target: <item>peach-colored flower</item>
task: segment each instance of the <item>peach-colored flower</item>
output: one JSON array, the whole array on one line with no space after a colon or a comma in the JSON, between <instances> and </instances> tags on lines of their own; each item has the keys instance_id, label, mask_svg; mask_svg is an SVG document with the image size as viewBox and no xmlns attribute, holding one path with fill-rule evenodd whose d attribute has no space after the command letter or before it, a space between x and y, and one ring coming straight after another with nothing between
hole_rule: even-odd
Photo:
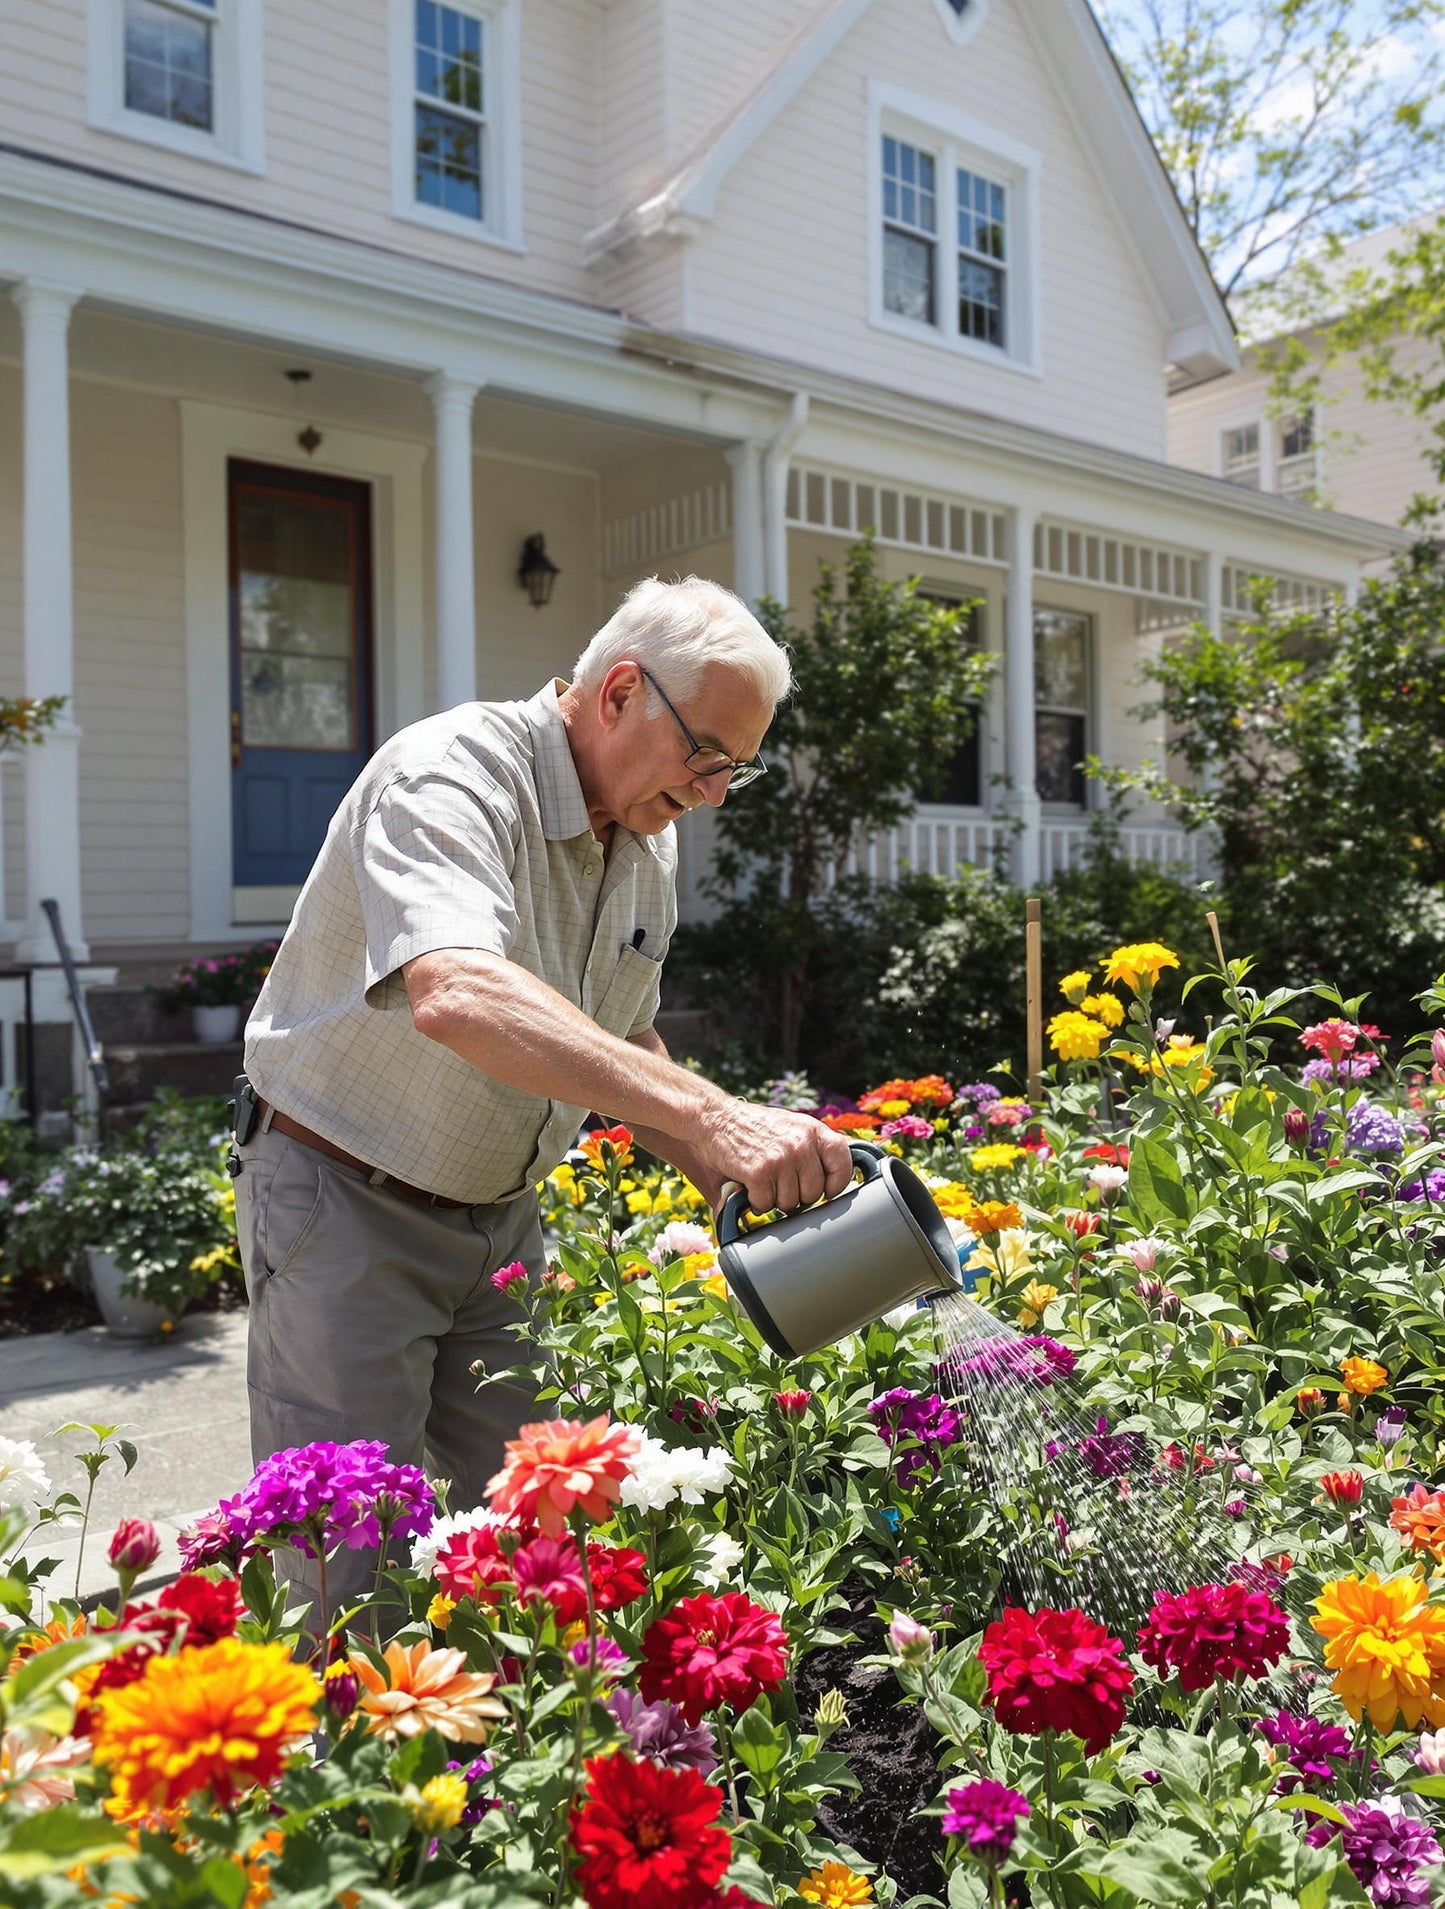
<instances>
[{"instance_id":1,"label":"peach-colored flower","mask_svg":"<svg viewBox=\"0 0 1445 1909\"><path fill-rule=\"evenodd\" d=\"M1345 1391L1358 1397L1365 1397L1384 1387L1388 1381L1387 1369L1377 1362L1365 1357L1351 1355L1341 1362Z\"/></svg>"},{"instance_id":2,"label":"peach-colored flower","mask_svg":"<svg viewBox=\"0 0 1445 1909\"><path fill-rule=\"evenodd\" d=\"M350 1663L365 1689L358 1706L367 1719L367 1732L389 1741L415 1736L432 1727L448 1741L484 1743L493 1723L506 1715L502 1703L490 1695L497 1679L491 1673L467 1672L464 1652L450 1648L434 1648L424 1641L408 1646L396 1641L388 1645L385 1654L386 1675L360 1650L349 1654Z\"/></svg>"},{"instance_id":3,"label":"peach-colored flower","mask_svg":"<svg viewBox=\"0 0 1445 1909\"><path fill-rule=\"evenodd\" d=\"M559 1419L521 1426L517 1439L507 1441L505 1467L489 1482L488 1495L495 1511L519 1520L533 1519L546 1537L560 1538L574 1508L580 1508L588 1518L601 1523L609 1518L640 1442L638 1433L630 1426L612 1426L606 1413L586 1422Z\"/></svg>"},{"instance_id":4,"label":"peach-colored flower","mask_svg":"<svg viewBox=\"0 0 1445 1909\"><path fill-rule=\"evenodd\" d=\"M24 1811L37 1811L74 1799L73 1768L90 1760L90 1742L70 1736L59 1739L36 1726L20 1724L7 1729L0 1738L0 1797Z\"/></svg>"},{"instance_id":5,"label":"peach-colored flower","mask_svg":"<svg viewBox=\"0 0 1445 1909\"><path fill-rule=\"evenodd\" d=\"M1430 1491L1418 1482L1408 1494L1392 1499L1392 1511L1389 1523L1412 1549L1428 1553L1437 1562L1445 1563L1445 1489Z\"/></svg>"}]
</instances>

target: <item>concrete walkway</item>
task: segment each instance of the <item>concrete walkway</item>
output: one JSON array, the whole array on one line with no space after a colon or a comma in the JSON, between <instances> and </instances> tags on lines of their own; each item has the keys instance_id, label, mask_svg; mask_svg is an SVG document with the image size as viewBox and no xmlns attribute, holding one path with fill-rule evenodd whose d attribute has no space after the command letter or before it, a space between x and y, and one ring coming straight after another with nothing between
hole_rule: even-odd
<instances>
[{"instance_id":1,"label":"concrete walkway","mask_svg":"<svg viewBox=\"0 0 1445 1909\"><path fill-rule=\"evenodd\" d=\"M95 1443L85 1433L54 1434L67 1421L113 1425L138 1447L138 1462L128 1478L118 1457L100 1469L80 1580L81 1596L113 1589L115 1578L106 1561L106 1548L119 1517L150 1517L162 1539L162 1553L147 1578L172 1576L179 1567L176 1534L198 1514L241 1488L251 1475L245 1374L246 1312L183 1318L172 1336L156 1343L118 1340L103 1327L0 1341L0 1435L33 1440L57 1489L72 1489L84 1501L87 1478L72 1454ZM79 1528L78 1523L49 1529L31 1555L61 1558L62 1564L49 1580L53 1594L74 1595Z\"/></svg>"}]
</instances>

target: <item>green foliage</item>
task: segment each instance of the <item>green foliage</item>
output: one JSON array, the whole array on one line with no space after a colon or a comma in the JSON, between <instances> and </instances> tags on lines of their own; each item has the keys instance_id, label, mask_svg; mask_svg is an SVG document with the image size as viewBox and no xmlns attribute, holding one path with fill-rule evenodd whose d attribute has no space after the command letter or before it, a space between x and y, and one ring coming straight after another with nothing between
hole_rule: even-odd
<instances>
[{"instance_id":1,"label":"green foliage","mask_svg":"<svg viewBox=\"0 0 1445 1909\"><path fill-rule=\"evenodd\" d=\"M1233 936L1285 982L1301 988L1317 978L1369 992L1371 1018L1390 1031L1411 1024L1408 976L1438 970L1445 961L1445 662L1438 635L1445 620L1445 567L1424 549L1384 579L1370 583L1355 606L1336 606L1323 621L1256 614L1231 636L1218 638L1201 627L1144 668L1159 694L1143 713L1164 715L1177 751L1197 778L1192 789L1171 784L1156 771L1093 770L1117 790L1142 790L1169 803L1187 827L1210 829L1217 841L1221 888Z\"/></svg>"}]
</instances>

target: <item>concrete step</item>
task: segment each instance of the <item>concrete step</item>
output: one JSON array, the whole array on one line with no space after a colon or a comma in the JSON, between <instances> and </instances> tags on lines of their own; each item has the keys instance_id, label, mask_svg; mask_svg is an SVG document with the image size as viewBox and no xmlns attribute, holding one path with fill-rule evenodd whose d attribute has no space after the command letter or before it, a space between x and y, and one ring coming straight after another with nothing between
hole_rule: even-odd
<instances>
[{"instance_id":1,"label":"concrete step","mask_svg":"<svg viewBox=\"0 0 1445 1909\"><path fill-rule=\"evenodd\" d=\"M187 1096L229 1094L233 1078L242 1068L243 1044L240 1040L231 1043L203 1045L193 1041L107 1046L105 1058L110 1080L110 1103L119 1106L150 1101L159 1087L169 1087Z\"/></svg>"}]
</instances>

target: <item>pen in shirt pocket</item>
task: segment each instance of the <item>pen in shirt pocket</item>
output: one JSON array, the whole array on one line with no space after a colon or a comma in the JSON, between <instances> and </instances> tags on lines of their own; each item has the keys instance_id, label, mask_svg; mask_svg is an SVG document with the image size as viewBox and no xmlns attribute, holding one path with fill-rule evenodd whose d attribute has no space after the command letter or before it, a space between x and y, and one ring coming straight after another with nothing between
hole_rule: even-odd
<instances>
[{"instance_id":1,"label":"pen in shirt pocket","mask_svg":"<svg viewBox=\"0 0 1445 1909\"><path fill-rule=\"evenodd\" d=\"M645 928L640 927L635 930L631 944L634 950L641 950L646 937L646 932Z\"/></svg>"}]
</instances>

